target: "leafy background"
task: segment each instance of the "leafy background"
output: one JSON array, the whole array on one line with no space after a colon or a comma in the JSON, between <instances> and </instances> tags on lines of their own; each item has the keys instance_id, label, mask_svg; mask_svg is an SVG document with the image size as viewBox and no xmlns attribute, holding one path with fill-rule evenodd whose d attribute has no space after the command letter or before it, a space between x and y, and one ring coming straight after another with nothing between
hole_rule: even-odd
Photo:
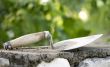
<instances>
[{"instance_id":1,"label":"leafy background","mask_svg":"<svg viewBox=\"0 0 110 67\"><path fill-rule=\"evenodd\" d=\"M6 41L10 40L23 35L30 33L37 32L41 31L48 30L52 33L54 41L64 40L65 39L79 37L85 36L93 34L98 34L102 33L105 34L109 34L110 32L109 27L110 29L110 0L0 0L0 45Z\"/></svg>"}]
</instances>

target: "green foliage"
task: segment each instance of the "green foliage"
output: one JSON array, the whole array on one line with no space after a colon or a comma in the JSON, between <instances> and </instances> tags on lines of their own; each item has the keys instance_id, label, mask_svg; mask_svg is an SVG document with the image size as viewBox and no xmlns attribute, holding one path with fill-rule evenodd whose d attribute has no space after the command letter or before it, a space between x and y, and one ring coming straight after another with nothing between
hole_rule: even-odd
<instances>
[{"instance_id":1,"label":"green foliage","mask_svg":"<svg viewBox=\"0 0 110 67\"><path fill-rule=\"evenodd\" d=\"M6 41L20 36L26 34L41 31L48 30L52 33L54 40L61 40L69 38L79 37L84 36L91 34L104 33L108 33L110 32L109 28L110 28L110 7L110 0L68 0L70 1L66 0L0 0L0 43L2 43ZM83 18L79 18L80 14L79 14L82 10L86 10L88 15L84 21ZM42 1L49 1L47 2L40 2Z\"/></svg>"}]
</instances>

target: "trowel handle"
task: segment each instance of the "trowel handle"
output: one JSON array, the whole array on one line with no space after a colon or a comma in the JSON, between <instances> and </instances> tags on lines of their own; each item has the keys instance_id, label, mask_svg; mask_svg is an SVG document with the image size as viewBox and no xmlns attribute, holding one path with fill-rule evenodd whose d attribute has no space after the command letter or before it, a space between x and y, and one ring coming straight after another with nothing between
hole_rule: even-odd
<instances>
[{"instance_id":1,"label":"trowel handle","mask_svg":"<svg viewBox=\"0 0 110 67\"><path fill-rule=\"evenodd\" d=\"M13 40L7 41L9 42L4 43L4 47L5 49L9 49L18 47L30 44L38 42L44 39L46 39L51 38L51 34L47 31L43 31L43 32L34 33L25 35L17 38ZM49 39L49 41L50 41L50 40Z\"/></svg>"}]
</instances>

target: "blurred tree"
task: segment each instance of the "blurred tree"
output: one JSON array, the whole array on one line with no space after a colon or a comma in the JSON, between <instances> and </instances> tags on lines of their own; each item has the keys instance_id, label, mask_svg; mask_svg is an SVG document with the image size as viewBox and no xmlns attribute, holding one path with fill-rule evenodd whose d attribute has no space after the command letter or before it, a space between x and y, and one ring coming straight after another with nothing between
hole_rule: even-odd
<instances>
[{"instance_id":1,"label":"blurred tree","mask_svg":"<svg viewBox=\"0 0 110 67\"><path fill-rule=\"evenodd\" d=\"M110 0L68 0L70 1L66 0L0 0L0 43L2 43L6 41L20 36L26 34L40 31L49 30L52 34L55 41L70 38L85 36L91 34L104 33L108 33L110 32L109 27L110 29L110 24L109 20L110 16L109 14L110 6Z\"/></svg>"}]
</instances>

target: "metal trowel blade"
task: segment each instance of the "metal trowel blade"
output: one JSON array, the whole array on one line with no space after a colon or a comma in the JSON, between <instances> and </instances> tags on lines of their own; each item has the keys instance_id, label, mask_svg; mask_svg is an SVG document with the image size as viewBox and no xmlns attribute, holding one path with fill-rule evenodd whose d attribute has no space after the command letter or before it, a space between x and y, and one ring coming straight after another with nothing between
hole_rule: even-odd
<instances>
[{"instance_id":1,"label":"metal trowel blade","mask_svg":"<svg viewBox=\"0 0 110 67\"><path fill-rule=\"evenodd\" d=\"M69 50L81 47L86 45L89 44L102 36L104 34L99 34L95 35L92 35L90 36L77 38L71 39L60 41L56 43L53 44L54 48L58 50Z\"/></svg>"}]
</instances>

